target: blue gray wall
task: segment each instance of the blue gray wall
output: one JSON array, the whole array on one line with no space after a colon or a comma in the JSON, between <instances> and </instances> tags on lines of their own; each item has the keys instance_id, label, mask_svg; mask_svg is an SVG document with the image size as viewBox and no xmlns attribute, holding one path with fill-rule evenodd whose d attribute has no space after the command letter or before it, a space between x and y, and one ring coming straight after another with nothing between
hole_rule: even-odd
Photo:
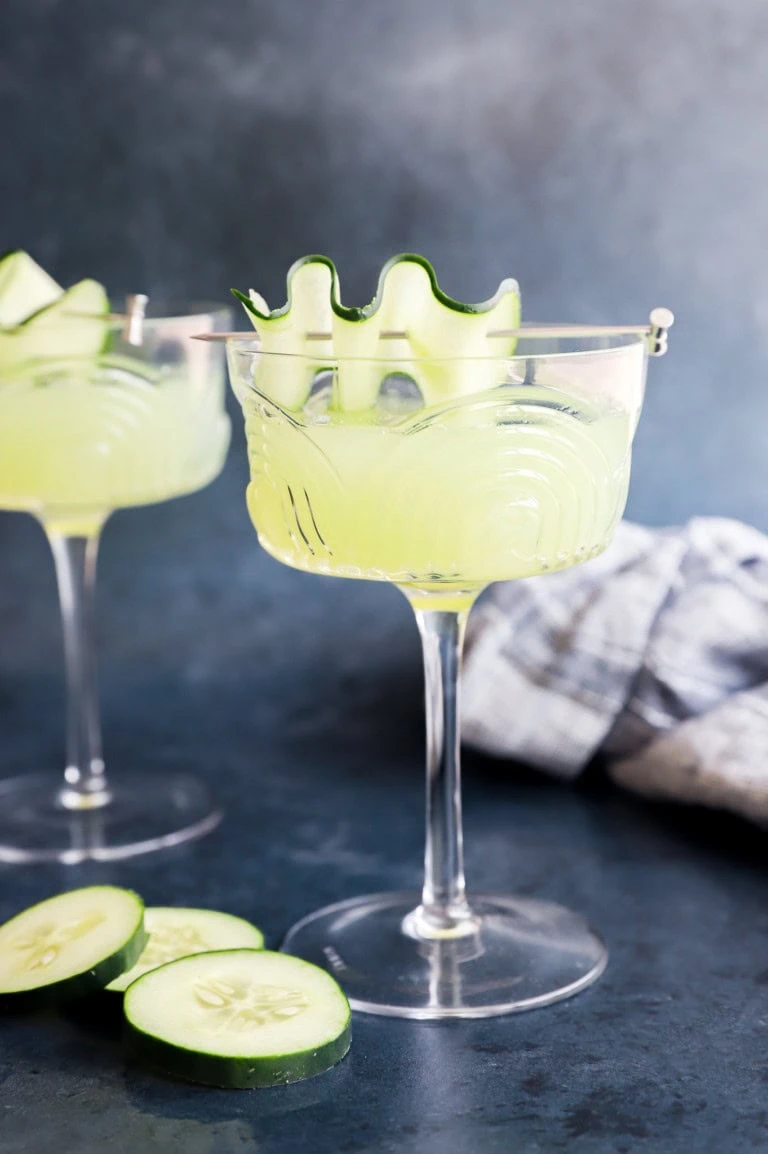
<instances>
[{"instance_id":1,"label":"blue gray wall","mask_svg":"<svg viewBox=\"0 0 768 1154\"><path fill-rule=\"evenodd\" d=\"M0 13L0 247L26 246L63 281L92 274L117 287L225 296L230 285L255 285L277 302L288 263L307 250L326 251L338 261L348 301L369 299L380 263L395 250L416 249L430 256L447 291L472 299L487 295L505 273L519 277L528 319L639 322L656 303L672 306L679 318L668 359L652 365L647 409L638 439L631 515L650 522L676 521L698 512L737 515L768 529L768 8L764 0L298 0L280 3L254 0L1 0Z\"/></svg>"}]
</instances>

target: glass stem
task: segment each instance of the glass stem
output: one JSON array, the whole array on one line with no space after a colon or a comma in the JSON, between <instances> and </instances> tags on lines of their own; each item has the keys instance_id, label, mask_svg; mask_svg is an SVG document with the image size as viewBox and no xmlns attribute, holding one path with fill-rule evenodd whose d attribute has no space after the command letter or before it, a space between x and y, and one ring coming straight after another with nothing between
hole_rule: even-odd
<instances>
[{"instance_id":1,"label":"glass stem","mask_svg":"<svg viewBox=\"0 0 768 1154\"><path fill-rule=\"evenodd\" d=\"M460 763L459 693L462 650L468 610L456 612L414 608L422 642L424 659L427 741L425 874L421 905L407 920L406 931L413 936L430 939L460 937L476 931L477 925L466 899L463 852Z\"/></svg>"},{"instance_id":2,"label":"glass stem","mask_svg":"<svg viewBox=\"0 0 768 1154\"><path fill-rule=\"evenodd\" d=\"M94 591L99 535L98 531L88 536L72 536L49 531L48 535L55 562L62 618L66 679L67 732L65 781L58 798L60 804L73 811L100 808L111 800L105 777L97 697L92 622Z\"/></svg>"}]
</instances>

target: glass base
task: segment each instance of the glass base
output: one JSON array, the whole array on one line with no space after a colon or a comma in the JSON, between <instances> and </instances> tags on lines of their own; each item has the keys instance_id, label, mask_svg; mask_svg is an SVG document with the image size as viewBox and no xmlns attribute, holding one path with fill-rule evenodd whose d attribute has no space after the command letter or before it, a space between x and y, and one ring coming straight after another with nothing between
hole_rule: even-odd
<instances>
[{"instance_id":1,"label":"glass base","mask_svg":"<svg viewBox=\"0 0 768 1154\"><path fill-rule=\"evenodd\" d=\"M388 893L352 899L323 908L301 920L288 932L281 949L322 966L338 979L354 1010L383 1015L419 1019L473 1018L494 1016L536 1008L570 997L596 981L604 971L608 958L606 947L579 916L562 907L541 901L494 896L471 899L472 914L478 919L478 932L454 939L419 940L403 932L402 925L420 901L419 894Z\"/></svg>"},{"instance_id":2,"label":"glass base","mask_svg":"<svg viewBox=\"0 0 768 1154\"><path fill-rule=\"evenodd\" d=\"M103 807L78 811L62 806L60 798L64 784L63 775L52 773L32 774L0 781L0 861L22 863L52 861L74 864L88 860L108 861L121 859L180 844L206 834L218 824L222 816L202 782L182 774L153 772L109 779L110 799Z\"/></svg>"}]
</instances>

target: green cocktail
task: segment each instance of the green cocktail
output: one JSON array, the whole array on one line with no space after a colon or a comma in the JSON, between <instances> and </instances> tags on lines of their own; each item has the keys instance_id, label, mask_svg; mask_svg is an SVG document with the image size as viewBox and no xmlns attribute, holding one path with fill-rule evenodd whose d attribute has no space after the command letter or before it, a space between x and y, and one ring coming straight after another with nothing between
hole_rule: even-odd
<instances>
[{"instance_id":1,"label":"green cocktail","mask_svg":"<svg viewBox=\"0 0 768 1154\"><path fill-rule=\"evenodd\" d=\"M15 252L0 260L0 510L26 511L39 519L51 543L59 582L67 675L67 763L63 776L45 773L0 780L0 861L78 861L88 858L119 858L180 842L211 829L221 817L202 783L177 773L106 777L101 745L89 622L100 529L115 509L163 501L195 490L212 481L224 463L231 431L224 407L225 369L219 347L191 341L191 334L228 327L228 309L147 307L130 315L113 315L103 286L85 279L66 292L25 253Z\"/></svg>"},{"instance_id":2,"label":"green cocktail","mask_svg":"<svg viewBox=\"0 0 768 1154\"><path fill-rule=\"evenodd\" d=\"M608 546L627 499L632 441L642 402L648 352L662 352L667 338L662 324L612 329L520 327L518 286L510 280L484 305L466 306L444 296L423 259L405 256L386 265L375 301L365 310L341 305L335 268L324 258L307 258L290 272L288 306L272 313L255 292L243 299L259 334L228 339L230 377L244 411L251 472L246 501L261 542L280 561L297 568L336 576L389 581L402 589L416 612L425 654L428 745L426 880L421 894L382 894L353 899L311 914L290 931L283 948L330 968L342 983L354 1008L396 1016L427 1018L486 1016L545 1004L577 992L598 978L606 963L606 950L579 917L550 904L505 897L466 899L463 869L458 748L458 681L464 625L474 599L489 582L535 576L583 562Z\"/></svg>"},{"instance_id":3,"label":"green cocktail","mask_svg":"<svg viewBox=\"0 0 768 1154\"><path fill-rule=\"evenodd\" d=\"M263 546L286 565L332 575L390 581L428 594L436 608L446 608L450 592L452 607L471 604L478 591L490 582L529 576L575 564L596 554L606 546L624 507L629 476L632 423L627 413L602 412L575 396L545 388L504 384L481 395L399 416L391 407L382 422L377 413L364 420L329 406L318 417L289 415L254 391L243 398L252 474L247 505Z\"/></svg>"}]
</instances>

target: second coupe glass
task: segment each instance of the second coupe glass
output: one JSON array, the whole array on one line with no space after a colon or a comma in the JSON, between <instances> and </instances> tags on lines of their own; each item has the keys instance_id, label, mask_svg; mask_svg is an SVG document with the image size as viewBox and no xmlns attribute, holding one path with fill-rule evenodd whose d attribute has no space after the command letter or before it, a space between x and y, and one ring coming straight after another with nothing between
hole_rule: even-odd
<instances>
[{"instance_id":1,"label":"second coupe glass","mask_svg":"<svg viewBox=\"0 0 768 1154\"><path fill-rule=\"evenodd\" d=\"M224 360L220 344L190 341L191 334L227 329L230 313L226 308L186 305L159 309L153 302L143 317L143 300L132 315L124 317L64 317L46 326L32 356L2 369L0 384L0 508L30 512L42 522L54 555L62 611L67 687L67 757L64 775L34 773L0 781L0 860L21 862L120 858L188 840L213 828L221 817L202 782L181 773L107 775L102 754L91 623L98 542L102 526L112 510L168 500L206 486L222 469L231 433L224 407Z\"/></svg>"}]
</instances>

